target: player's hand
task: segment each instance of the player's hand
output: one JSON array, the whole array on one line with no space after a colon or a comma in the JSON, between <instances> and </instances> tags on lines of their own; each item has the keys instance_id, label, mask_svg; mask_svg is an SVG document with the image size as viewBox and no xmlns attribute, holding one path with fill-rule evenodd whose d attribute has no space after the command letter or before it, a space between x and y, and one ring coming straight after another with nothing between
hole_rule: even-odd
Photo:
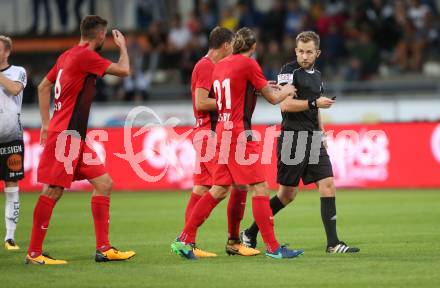
<instances>
[{"instance_id":1,"label":"player's hand","mask_svg":"<svg viewBox=\"0 0 440 288\"><path fill-rule=\"evenodd\" d=\"M293 85L289 84L285 84L287 85L281 86L281 89L283 92L288 94L288 96L295 97L297 89L296 91L296 89Z\"/></svg>"},{"instance_id":2,"label":"player's hand","mask_svg":"<svg viewBox=\"0 0 440 288\"><path fill-rule=\"evenodd\" d=\"M113 29L112 32L113 38L115 43L119 48L126 47L126 41L124 36L119 30Z\"/></svg>"},{"instance_id":3,"label":"player's hand","mask_svg":"<svg viewBox=\"0 0 440 288\"><path fill-rule=\"evenodd\" d=\"M48 127L45 125L43 125L40 131L40 145L43 146L46 144L47 136Z\"/></svg>"},{"instance_id":4,"label":"player's hand","mask_svg":"<svg viewBox=\"0 0 440 288\"><path fill-rule=\"evenodd\" d=\"M322 96L316 100L316 106L319 108L327 109L331 107L336 101L326 97Z\"/></svg>"},{"instance_id":5,"label":"player's hand","mask_svg":"<svg viewBox=\"0 0 440 288\"><path fill-rule=\"evenodd\" d=\"M323 146L326 148L324 149L328 149L327 137L325 132L323 132Z\"/></svg>"},{"instance_id":6,"label":"player's hand","mask_svg":"<svg viewBox=\"0 0 440 288\"><path fill-rule=\"evenodd\" d=\"M271 80L267 82L269 83L268 84L270 88L274 90L279 91L281 90L281 85L278 85L276 81Z\"/></svg>"}]
</instances>

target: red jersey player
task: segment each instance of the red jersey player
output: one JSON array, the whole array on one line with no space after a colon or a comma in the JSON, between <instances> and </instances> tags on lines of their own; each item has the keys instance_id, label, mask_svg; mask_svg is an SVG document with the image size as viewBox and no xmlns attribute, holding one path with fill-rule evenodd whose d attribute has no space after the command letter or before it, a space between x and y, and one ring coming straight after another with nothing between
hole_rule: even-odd
<instances>
[{"instance_id":1,"label":"red jersey player","mask_svg":"<svg viewBox=\"0 0 440 288\"><path fill-rule=\"evenodd\" d=\"M291 85L281 86L270 84L266 80L258 63L251 58L256 49L256 34L248 28L242 28L236 34L233 46L233 55L222 60L216 65L212 77L219 115L219 122L216 128L216 132L218 139L215 156L216 165L213 177L213 185L209 192L204 194L193 211L180 236L173 244L177 248L180 255L188 259L197 259L191 248L191 243L195 242L197 230L209 216L218 203L226 197L228 190L232 183L243 185L249 185L249 189L253 194L253 215L259 227L267 249L266 255L277 259L298 257L304 250L291 250L279 245L275 237L273 218L269 203L269 194L265 180L264 169L259 159L252 164L244 163L245 154L261 155L259 142L253 139L251 128L251 119L256 102L256 91L260 91L264 98L273 104L278 104L287 97L294 95L296 89Z\"/></svg>"},{"instance_id":2,"label":"red jersey player","mask_svg":"<svg viewBox=\"0 0 440 288\"><path fill-rule=\"evenodd\" d=\"M42 246L54 206L61 197L65 188L69 188L72 181L86 179L93 185L94 189L91 202L96 238L96 262L123 260L133 257L135 253L131 251L126 252L120 251L111 246L108 239L109 221L110 192L112 187L112 181L102 163L91 163L90 158L95 154L94 162L96 162L96 154L85 142L88 119L91 103L94 96L96 78L108 74L124 77L129 74L129 63L126 45L124 36L117 30L112 31L114 41L120 50L120 58L117 64L103 58L97 53L103 46L107 30L107 21L99 16L89 15L82 20L80 28L81 32L81 38L80 43L63 53L39 86L39 103L42 122L40 141L44 148L38 168L38 181L44 183L44 188L34 210L32 233L26 263L31 264L67 264L62 260L57 260L42 254ZM54 114L49 124L50 90L55 84ZM69 154L73 152L77 154L68 168L59 160L61 155ZM66 145L62 147L63 140Z\"/></svg>"},{"instance_id":3,"label":"red jersey player","mask_svg":"<svg viewBox=\"0 0 440 288\"><path fill-rule=\"evenodd\" d=\"M203 161L202 156L210 153L215 154L215 145L209 145L207 138L211 137L211 131L215 131L215 127L217 122L217 116L215 96L212 86L212 73L217 62L232 53L232 44L234 33L226 28L216 27L211 32L209 38L209 50L206 56L200 59L193 69L191 87L194 115L196 119L196 126L194 130L194 145L196 148L196 164L199 170L194 175L194 188L187 205L185 213L185 222L189 219L193 209L204 193L208 192L212 185L212 180L213 170L215 166L212 160ZM247 192L245 186L234 186L232 190L228 205L228 242L226 246L227 253L245 256L252 256L260 253L258 250L247 247L243 245L239 242L239 227L244 214ZM193 250L196 257L214 257L218 255L204 251L194 245Z\"/></svg>"}]
</instances>

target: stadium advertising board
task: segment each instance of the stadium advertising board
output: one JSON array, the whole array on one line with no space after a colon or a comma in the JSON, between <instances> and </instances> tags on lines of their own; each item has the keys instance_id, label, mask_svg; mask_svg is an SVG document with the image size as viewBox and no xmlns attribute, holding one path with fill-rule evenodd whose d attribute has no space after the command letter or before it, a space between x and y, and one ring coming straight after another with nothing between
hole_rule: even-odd
<instances>
[{"instance_id":1,"label":"stadium advertising board","mask_svg":"<svg viewBox=\"0 0 440 288\"><path fill-rule=\"evenodd\" d=\"M326 125L327 133L328 150L333 166L335 182L338 187L381 188L440 187L440 123L400 123L395 124L353 125ZM105 135L98 141L93 141L92 145L101 160L105 161L106 166L114 181L114 190L147 190L190 189L192 185L192 175L195 164L195 153L189 132L192 127L178 127L171 129L160 127L153 127L146 130L134 128L125 136L123 128L111 128L92 130L95 135ZM26 130L24 134L25 150L25 179L20 183L22 191L32 191L41 189L41 185L37 182L37 169L42 149L39 143L39 130ZM258 125L253 128L262 135L265 145L261 145L263 149L271 148L271 159L265 159L266 172L271 188L276 188L276 139L272 137L265 137L266 133L277 131L279 127L263 125ZM72 190L91 189L86 180L73 183ZM129 137L132 143L126 143Z\"/></svg>"}]
</instances>

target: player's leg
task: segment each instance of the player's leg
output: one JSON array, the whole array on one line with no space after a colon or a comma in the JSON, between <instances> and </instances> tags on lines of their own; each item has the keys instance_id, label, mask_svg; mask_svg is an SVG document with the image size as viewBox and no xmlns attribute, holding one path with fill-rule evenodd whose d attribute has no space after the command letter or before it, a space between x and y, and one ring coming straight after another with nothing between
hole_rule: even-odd
<instances>
[{"instance_id":1,"label":"player's leg","mask_svg":"<svg viewBox=\"0 0 440 288\"><path fill-rule=\"evenodd\" d=\"M185 224L188 223L192 213L195 207L204 194L208 193L209 189L211 188L212 182L213 165L209 162L201 162L197 159L195 163L200 163L200 173L195 173L193 177L194 183L194 187L187 205L185 212ZM192 250L196 258L216 257L217 254L205 251L198 247L194 243L192 246Z\"/></svg>"},{"instance_id":2,"label":"player's leg","mask_svg":"<svg viewBox=\"0 0 440 288\"><path fill-rule=\"evenodd\" d=\"M196 234L197 230L205 221L209 216L212 211L222 200L226 198L230 186L224 186L214 185L209 191L208 193L205 193L196 205L187 224L185 226L181 235L180 239L187 243L195 243Z\"/></svg>"},{"instance_id":3,"label":"player's leg","mask_svg":"<svg viewBox=\"0 0 440 288\"><path fill-rule=\"evenodd\" d=\"M318 181L316 184L319 190L321 201L321 216L322 220L325 230L327 238L327 246L335 246L339 241L337 234L336 227L336 207L335 202L336 190L333 182L332 177L329 177Z\"/></svg>"},{"instance_id":4,"label":"player's leg","mask_svg":"<svg viewBox=\"0 0 440 288\"><path fill-rule=\"evenodd\" d=\"M212 183L212 177L214 165L210 161L206 162L202 162L199 158L195 160L200 166L200 173L194 173L193 177L194 183L194 187L187 205L185 212L185 225L189 220L191 215L196 205L205 193L207 193L211 187ZM204 250L194 244L192 249L194 254L197 258L217 257L217 254ZM200 158L200 155L195 156Z\"/></svg>"},{"instance_id":5,"label":"player's leg","mask_svg":"<svg viewBox=\"0 0 440 288\"><path fill-rule=\"evenodd\" d=\"M253 214L255 221L260 229L263 240L266 246L266 255L276 259L289 258L293 258L303 254L305 252L301 249L297 250L291 250L279 244L275 236L273 215L270 207L269 192L266 181L250 185L249 186L249 192L252 192L253 198L252 197Z\"/></svg>"},{"instance_id":6,"label":"player's leg","mask_svg":"<svg viewBox=\"0 0 440 288\"><path fill-rule=\"evenodd\" d=\"M228 240L225 247L225 250L228 255L253 256L260 254L259 250L249 247L243 244L240 240L240 223L243 218L246 205L247 191L247 187L244 185L233 185L228 203L227 213L228 215Z\"/></svg>"},{"instance_id":7,"label":"player's leg","mask_svg":"<svg viewBox=\"0 0 440 288\"><path fill-rule=\"evenodd\" d=\"M321 216L322 220L325 230L327 238L327 247L326 251L329 253L356 253L361 250L355 247L350 247L346 244L339 240L337 233L336 224L336 189L334 184L333 177L328 177L315 182L319 190L321 202Z\"/></svg>"},{"instance_id":8,"label":"player's leg","mask_svg":"<svg viewBox=\"0 0 440 288\"><path fill-rule=\"evenodd\" d=\"M306 166L306 162L302 161L295 165L291 165L286 161L292 157L296 157L297 149L298 133L291 133L287 134L281 133L277 143L277 182L280 186L277 195L273 196L270 201L270 205L273 215L275 215L288 204L293 201L296 196L298 184L299 184L301 176ZM256 247L257 243L257 235L259 231L257 223L255 221L249 228L241 232L240 236L243 243L250 247ZM286 137L292 137L292 145L289 147L283 144L286 139L290 140L291 139Z\"/></svg>"},{"instance_id":9,"label":"player's leg","mask_svg":"<svg viewBox=\"0 0 440 288\"><path fill-rule=\"evenodd\" d=\"M96 241L96 249L95 262L120 261L129 259L136 255L134 251L120 251L110 245L109 238L109 223L110 217L109 213L110 207L110 196L112 188L112 180L109 174L107 173L89 180L89 181L94 187L91 202L92 213L94 222Z\"/></svg>"},{"instance_id":10,"label":"player's leg","mask_svg":"<svg viewBox=\"0 0 440 288\"><path fill-rule=\"evenodd\" d=\"M106 172L105 174L89 180L89 181L93 186L94 188L91 200L91 206L94 223L95 232L96 240L96 250L102 251L106 251L111 248L108 237L109 229L109 223L110 195L112 187L112 179Z\"/></svg>"},{"instance_id":11,"label":"player's leg","mask_svg":"<svg viewBox=\"0 0 440 288\"><path fill-rule=\"evenodd\" d=\"M66 261L56 260L47 256L42 254L42 246L48 227L53 210L58 200L62 197L65 187L69 187L73 179L73 174L67 172L63 163L57 160L55 153L57 149L57 142L60 132L48 132L46 142L42 153L40 159L37 172L37 180L41 183L45 183L41 194L34 209L32 233L27 257L26 258L26 263L31 264L63 264L67 263ZM75 171L77 163L75 159L72 164L74 171Z\"/></svg>"},{"instance_id":12,"label":"player's leg","mask_svg":"<svg viewBox=\"0 0 440 288\"><path fill-rule=\"evenodd\" d=\"M352 253L359 252L359 249L354 247L349 247L343 242L339 240L336 228L336 190L333 178L333 173L331 161L326 149L322 142L319 149L311 149L310 153L311 157L318 157L318 163L314 164L307 164L302 177L304 184L307 185L313 183L317 185L320 194L321 208L321 216L327 239L327 247L326 251L329 253Z\"/></svg>"},{"instance_id":13,"label":"player's leg","mask_svg":"<svg viewBox=\"0 0 440 288\"><path fill-rule=\"evenodd\" d=\"M81 141L81 143L77 165L73 177L73 181L87 179L94 188L91 200L91 207L94 224L96 241L96 249L95 262L117 261L126 260L136 255L133 251L120 251L110 245L109 241L110 197L113 182L110 176L107 172L103 164L100 160L97 154L93 149L91 144L86 141ZM85 155L92 156L85 159Z\"/></svg>"},{"instance_id":14,"label":"player's leg","mask_svg":"<svg viewBox=\"0 0 440 288\"><path fill-rule=\"evenodd\" d=\"M38 200L34 210L32 231L28 254L25 260L27 264L65 264L68 262L61 260L56 260L42 253L44 239L48 228L52 213L56 203L63 195L64 188L59 186L45 185L44 184L42 192Z\"/></svg>"},{"instance_id":15,"label":"player's leg","mask_svg":"<svg viewBox=\"0 0 440 288\"><path fill-rule=\"evenodd\" d=\"M209 216L214 208L225 198L226 198L230 185L223 186L215 185L208 191L210 192L204 194L195 206L191 215L179 237L171 244L172 253L173 252L187 259L193 260L197 259L193 252L193 248L196 242L196 236L198 228L202 225Z\"/></svg>"},{"instance_id":16,"label":"player's leg","mask_svg":"<svg viewBox=\"0 0 440 288\"><path fill-rule=\"evenodd\" d=\"M270 206L273 216L274 216L281 210L289 204L295 199L298 192L298 186L292 186L280 185L277 195L273 196L270 200ZM251 226L245 230L240 233L240 239L246 246L254 248L257 246L257 237L259 230L258 225L254 221Z\"/></svg>"},{"instance_id":17,"label":"player's leg","mask_svg":"<svg viewBox=\"0 0 440 288\"><path fill-rule=\"evenodd\" d=\"M204 193L208 192L212 185L212 176L213 170L212 172L213 167L212 163L208 162L201 162L198 158L201 156L197 155L196 163L199 163L200 167L199 173L194 173L193 175L194 185L193 192L192 192L185 211L185 223L187 222L196 204L200 200Z\"/></svg>"},{"instance_id":18,"label":"player's leg","mask_svg":"<svg viewBox=\"0 0 440 288\"><path fill-rule=\"evenodd\" d=\"M233 185L231 191L229 199L227 208L228 228L228 240L239 240L239 233L240 223L243 218L245 210L247 197L247 189L246 185Z\"/></svg>"},{"instance_id":19,"label":"player's leg","mask_svg":"<svg viewBox=\"0 0 440 288\"><path fill-rule=\"evenodd\" d=\"M19 250L19 246L15 243L15 232L19 217L19 210L20 206L19 199L19 190L18 181L5 181L5 186L4 190L5 198L5 224L6 228L5 243L5 250Z\"/></svg>"},{"instance_id":20,"label":"player's leg","mask_svg":"<svg viewBox=\"0 0 440 288\"><path fill-rule=\"evenodd\" d=\"M188 222L193 211L195 206L202 197L203 195L209 191L210 187L210 186L199 185L195 185L192 192L185 211L185 223L187 223ZM204 250L194 244L193 247L193 252L196 257L199 258L217 257L217 254L210 252Z\"/></svg>"},{"instance_id":21,"label":"player's leg","mask_svg":"<svg viewBox=\"0 0 440 288\"><path fill-rule=\"evenodd\" d=\"M2 151L8 151L1 154L0 157L0 181L4 181L5 209L5 225L6 229L5 240L5 250L19 250L19 246L15 243L15 232L19 217L19 187L18 183L24 176L24 144L22 139L20 140L16 140L9 142L0 144L0 148L6 148Z\"/></svg>"},{"instance_id":22,"label":"player's leg","mask_svg":"<svg viewBox=\"0 0 440 288\"><path fill-rule=\"evenodd\" d=\"M188 221L193 210L198 201L200 200L204 193L208 192L211 187L212 186L198 185L194 185L193 190L188 201L185 211L185 223Z\"/></svg>"},{"instance_id":23,"label":"player's leg","mask_svg":"<svg viewBox=\"0 0 440 288\"><path fill-rule=\"evenodd\" d=\"M212 161L202 161L201 155L207 153L213 149L215 154L215 146L208 145L208 142L205 137L201 142L197 141L193 144L196 151L196 157L195 162L199 167L199 171L193 174L194 187L187 205L185 212L185 223L188 221L196 204L201 198L212 186L212 179L214 171L215 165Z\"/></svg>"},{"instance_id":24,"label":"player's leg","mask_svg":"<svg viewBox=\"0 0 440 288\"><path fill-rule=\"evenodd\" d=\"M216 151L215 156L211 163L213 163L211 170L212 172L212 183L218 184L212 186L210 190L202 196L195 206L179 237L171 244L171 251L189 260L196 260L197 258L192 250L195 246L197 230L209 216L212 210L217 206L219 202L225 198L233 182L231 174L226 164L218 164L219 151Z\"/></svg>"}]
</instances>

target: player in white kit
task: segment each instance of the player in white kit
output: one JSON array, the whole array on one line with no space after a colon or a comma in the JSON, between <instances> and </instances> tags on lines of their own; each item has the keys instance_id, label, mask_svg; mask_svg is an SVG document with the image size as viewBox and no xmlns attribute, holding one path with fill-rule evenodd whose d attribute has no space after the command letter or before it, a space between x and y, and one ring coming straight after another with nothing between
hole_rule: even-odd
<instances>
[{"instance_id":1,"label":"player in white kit","mask_svg":"<svg viewBox=\"0 0 440 288\"><path fill-rule=\"evenodd\" d=\"M24 152L23 133L20 121L20 117L23 94L23 90L26 86L27 80L26 72L24 68L19 66L10 65L8 61L12 48L12 42L10 38L0 34L0 180L5 181L5 219L6 225L5 248L8 250L19 250L14 238L19 215L19 192L18 181L24 178L24 173L23 164Z\"/></svg>"}]
</instances>

